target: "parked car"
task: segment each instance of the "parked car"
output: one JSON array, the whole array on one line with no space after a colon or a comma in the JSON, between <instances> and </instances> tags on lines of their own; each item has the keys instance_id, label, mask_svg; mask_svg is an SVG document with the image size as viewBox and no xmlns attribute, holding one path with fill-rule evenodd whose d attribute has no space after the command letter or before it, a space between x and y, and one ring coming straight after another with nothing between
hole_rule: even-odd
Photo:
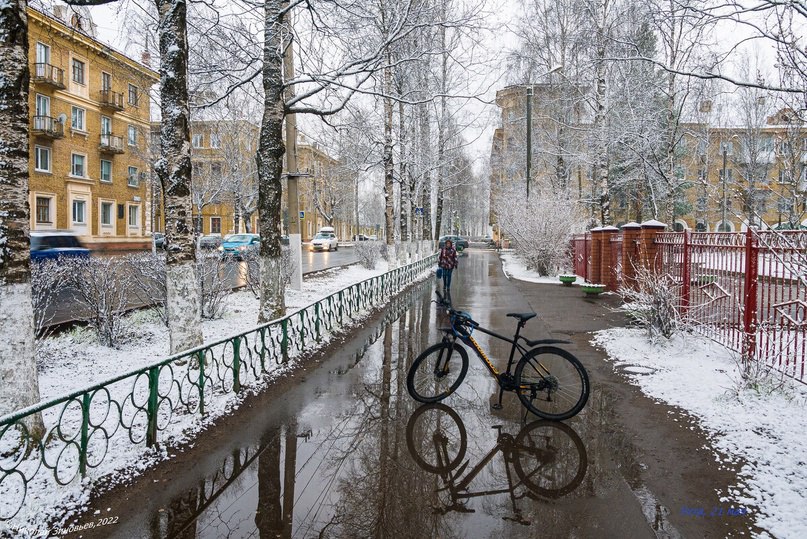
<instances>
[{"instance_id":1,"label":"parked car","mask_svg":"<svg viewBox=\"0 0 807 539\"><path fill-rule=\"evenodd\" d=\"M315 235L311 243L310 250L315 251L325 251L338 250L338 241L334 232L325 230L323 229Z\"/></svg>"},{"instance_id":2,"label":"parked car","mask_svg":"<svg viewBox=\"0 0 807 539\"><path fill-rule=\"evenodd\" d=\"M152 236L153 241L156 249L166 249L165 234L160 232L154 232Z\"/></svg>"},{"instance_id":3,"label":"parked car","mask_svg":"<svg viewBox=\"0 0 807 539\"><path fill-rule=\"evenodd\" d=\"M56 259L60 257L85 258L90 257L90 250L82 246L76 235L68 232L32 232L30 236L30 255L32 261L42 261L50 259Z\"/></svg>"},{"instance_id":4,"label":"parked car","mask_svg":"<svg viewBox=\"0 0 807 539\"><path fill-rule=\"evenodd\" d=\"M198 246L200 250L214 250L219 248L222 244L222 240L221 236L217 235L206 235L200 237L198 241Z\"/></svg>"},{"instance_id":5,"label":"parked car","mask_svg":"<svg viewBox=\"0 0 807 539\"><path fill-rule=\"evenodd\" d=\"M218 249L221 251L223 256L231 256L238 259L242 259L245 256L252 253L258 253L260 248L260 236L257 234L235 234L225 237Z\"/></svg>"},{"instance_id":6,"label":"parked car","mask_svg":"<svg viewBox=\"0 0 807 539\"><path fill-rule=\"evenodd\" d=\"M368 239L371 241L377 241L378 239L377 235L370 235Z\"/></svg>"},{"instance_id":7,"label":"parked car","mask_svg":"<svg viewBox=\"0 0 807 539\"><path fill-rule=\"evenodd\" d=\"M281 245L289 246L290 244L289 236L287 235L282 235L280 241Z\"/></svg>"},{"instance_id":8,"label":"parked car","mask_svg":"<svg viewBox=\"0 0 807 539\"><path fill-rule=\"evenodd\" d=\"M363 234L359 234L354 236L354 241L366 241L369 239L368 236L367 236Z\"/></svg>"},{"instance_id":9,"label":"parked car","mask_svg":"<svg viewBox=\"0 0 807 539\"><path fill-rule=\"evenodd\" d=\"M439 246L440 248L444 247L446 240L451 240L458 252L468 248L469 244L468 240L459 236L453 235L448 235L440 238L439 241Z\"/></svg>"}]
</instances>

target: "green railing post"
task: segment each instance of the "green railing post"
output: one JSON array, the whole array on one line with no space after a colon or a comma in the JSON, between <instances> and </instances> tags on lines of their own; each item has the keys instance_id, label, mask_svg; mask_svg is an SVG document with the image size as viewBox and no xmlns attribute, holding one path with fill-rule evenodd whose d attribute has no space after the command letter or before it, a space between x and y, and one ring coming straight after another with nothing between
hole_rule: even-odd
<instances>
[{"instance_id":1,"label":"green railing post","mask_svg":"<svg viewBox=\"0 0 807 539\"><path fill-rule=\"evenodd\" d=\"M321 342L320 321L320 302L315 303L315 338L317 343Z\"/></svg>"},{"instance_id":2,"label":"green railing post","mask_svg":"<svg viewBox=\"0 0 807 539\"><path fill-rule=\"evenodd\" d=\"M147 418L146 443L147 447L151 447L156 444L157 432L157 417L158 397L159 367L151 367L148 372L149 392L149 396L147 406Z\"/></svg>"},{"instance_id":3,"label":"green railing post","mask_svg":"<svg viewBox=\"0 0 807 539\"><path fill-rule=\"evenodd\" d=\"M305 323L305 308L299 312L300 322L300 350L303 350L305 347L305 335L307 331Z\"/></svg>"},{"instance_id":4,"label":"green railing post","mask_svg":"<svg viewBox=\"0 0 807 539\"><path fill-rule=\"evenodd\" d=\"M339 303L338 310L338 315L339 325L341 326L343 323L343 290L338 291L338 299Z\"/></svg>"},{"instance_id":5,"label":"green railing post","mask_svg":"<svg viewBox=\"0 0 807 539\"><path fill-rule=\"evenodd\" d=\"M240 379L240 370L241 366L240 353L241 337L236 337L233 341L233 365L232 367L233 371L234 383L233 388L234 392L240 392L241 388Z\"/></svg>"},{"instance_id":6,"label":"green railing post","mask_svg":"<svg viewBox=\"0 0 807 539\"><path fill-rule=\"evenodd\" d=\"M195 354L197 354L197 358L199 365L199 372L198 387L199 395L200 403L199 401L200 412L201 416L205 414L204 392L205 382L205 355L203 351L200 351Z\"/></svg>"},{"instance_id":7,"label":"green railing post","mask_svg":"<svg viewBox=\"0 0 807 539\"><path fill-rule=\"evenodd\" d=\"M281 350L282 358L284 363L288 361L288 318L281 319Z\"/></svg>"},{"instance_id":8,"label":"green railing post","mask_svg":"<svg viewBox=\"0 0 807 539\"><path fill-rule=\"evenodd\" d=\"M266 328L262 327L259 331L261 346L260 345L259 359L262 373L266 372L265 364L266 346Z\"/></svg>"},{"instance_id":9,"label":"green railing post","mask_svg":"<svg viewBox=\"0 0 807 539\"><path fill-rule=\"evenodd\" d=\"M89 425L89 414L90 398L89 393L84 393L82 396L82 419L80 445L80 454L79 471L82 478L86 476L87 458L87 453L89 434L88 435Z\"/></svg>"}]
</instances>

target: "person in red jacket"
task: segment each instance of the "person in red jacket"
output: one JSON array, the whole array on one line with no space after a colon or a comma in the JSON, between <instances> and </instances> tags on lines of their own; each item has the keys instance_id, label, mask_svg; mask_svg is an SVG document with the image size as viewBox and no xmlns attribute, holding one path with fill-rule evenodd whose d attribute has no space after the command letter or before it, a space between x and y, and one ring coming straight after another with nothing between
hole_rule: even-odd
<instances>
[{"instance_id":1,"label":"person in red jacket","mask_svg":"<svg viewBox=\"0 0 807 539\"><path fill-rule=\"evenodd\" d=\"M449 292L451 283L452 271L457 267L458 263L457 251L455 249L451 240L446 240L444 247L440 250L438 262L438 266L442 271L442 276L445 292Z\"/></svg>"}]
</instances>

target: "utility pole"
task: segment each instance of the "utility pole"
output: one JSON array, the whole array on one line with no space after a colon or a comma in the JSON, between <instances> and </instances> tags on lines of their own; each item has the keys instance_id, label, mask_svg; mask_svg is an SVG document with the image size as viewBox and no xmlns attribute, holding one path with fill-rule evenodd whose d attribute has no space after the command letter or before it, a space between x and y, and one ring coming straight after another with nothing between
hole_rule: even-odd
<instances>
[{"instance_id":1,"label":"utility pole","mask_svg":"<svg viewBox=\"0 0 807 539\"><path fill-rule=\"evenodd\" d=\"M297 181L297 137L296 114L290 113L285 115L286 125L286 154L288 222L289 244L293 271L291 277L291 287L296 290L302 290L302 258ZM285 50L284 61L284 79L288 81L293 79L294 73L293 42L291 40ZM286 92L286 100L291 99L294 95L293 86L289 85ZM292 13L290 9L286 15L286 20L290 29L292 23Z\"/></svg>"},{"instance_id":2,"label":"utility pole","mask_svg":"<svg viewBox=\"0 0 807 539\"><path fill-rule=\"evenodd\" d=\"M724 141L723 146L722 158L723 156L722 165L722 193L723 197L722 212L722 218L720 226L718 227L718 231L726 228L726 216L727 194L726 186L727 182L727 146Z\"/></svg>"}]
</instances>

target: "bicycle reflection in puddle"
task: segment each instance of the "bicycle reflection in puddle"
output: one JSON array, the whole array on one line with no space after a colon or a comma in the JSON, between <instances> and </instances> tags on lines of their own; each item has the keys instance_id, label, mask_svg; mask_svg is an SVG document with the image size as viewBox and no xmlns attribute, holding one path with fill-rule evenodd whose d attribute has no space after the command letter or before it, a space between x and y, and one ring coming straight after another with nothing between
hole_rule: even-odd
<instances>
[{"instance_id":1,"label":"bicycle reflection in puddle","mask_svg":"<svg viewBox=\"0 0 807 539\"><path fill-rule=\"evenodd\" d=\"M505 494L509 495L513 515L502 518L527 526L532 523L524 517L518 501L526 497L536 500L556 499L571 493L583 482L588 466L587 454L583 442L573 428L563 423L544 420L538 420L525 424L515 436L502 430L502 425L492 426L497 432L496 445L471 468L471 458L465 459L468 442L466 429L458 413L448 406L438 403L421 406L413 413L407 424L407 444L410 454L419 467L428 472L439 476L442 486L437 488L440 505L434 508L436 513L443 515L450 512L471 513L476 511L467 506L467 502L475 498ZM507 483L506 488L472 490L471 484L500 452L503 458Z\"/></svg>"}]
</instances>

